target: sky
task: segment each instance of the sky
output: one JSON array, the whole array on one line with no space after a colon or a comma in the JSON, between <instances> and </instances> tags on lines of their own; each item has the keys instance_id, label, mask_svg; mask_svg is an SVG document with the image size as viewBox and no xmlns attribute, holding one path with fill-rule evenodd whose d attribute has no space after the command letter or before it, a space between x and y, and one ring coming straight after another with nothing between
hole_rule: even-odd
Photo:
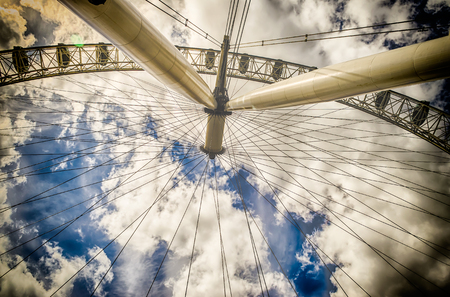
<instances>
[{"instance_id":1,"label":"sky","mask_svg":"<svg viewBox=\"0 0 450 297\"><path fill-rule=\"evenodd\" d=\"M210 161L198 148L203 142L207 116L199 105L169 90L148 74L141 72L70 75L26 82L2 88L0 92L0 169L0 296L146 296L293 296L447 296L450 291L450 207L448 203L450 166L448 154L406 131L369 115L334 102L265 111L235 112L227 118L224 143L227 152ZM388 29L402 29L449 24L450 1L377 1L259 0L251 3L241 43L400 21L415 20ZM0 50L59 44L109 42L56 1L2 0L0 4ZM448 35L448 28L431 29L259 47L241 47L239 52L321 67ZM229 1L174 0L165 2L216 39L221 40L225 30ZM215 45L142 0L131 1L174 45L219 49ZM394 90L449 112L449 79ZM229 95L238 96L263 84L234 79L230 84ZM215 77L203 75L204 79L212 89ZM240 0L239 15L245 2Z\"/></svg>"}]
</instances>

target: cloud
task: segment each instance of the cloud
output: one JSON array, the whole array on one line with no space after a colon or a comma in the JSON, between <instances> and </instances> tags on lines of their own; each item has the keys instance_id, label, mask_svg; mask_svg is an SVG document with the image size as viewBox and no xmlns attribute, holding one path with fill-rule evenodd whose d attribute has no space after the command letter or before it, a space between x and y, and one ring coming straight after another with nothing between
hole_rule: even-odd
<instances>
[{"instance_id":1,"label":"cloud","mask_svg":"<svg viewBox=\"0 0 450 297\"><path fill-rule=\"evenodd\" d=\"M51 167L55 172L43 178L22 177L23 187L15 187L20 183L3 185L0 191L3 203L9 203L14 195L26 198L56 185L70 177L57 172L87 166L91 168L114 158L114 166L103 166L56 189L51 193L87 186L74 194L42 207L42 215L56 212L97 194L115 190L105 199L114 202L89 214L82 226L66 232L66 241L55 242L45 247L34 266L32 261L20 265L2 284L2 295L47 295L75 273L90 258L100 253L60 294L67 295L81 289L92 290L123 246L128 245L96 293L101 296L114 292L131 296L146 293L191 198L195 194L171 247L153 290L162 296L181 294L185 291L195 233L197 237L193 255L188 293L192 295L221 295L224 291L220 238L214 196L220 203L222 236L232 290L235 295L257 295L261 291L246 219L238 193L226 173L233 175L231 154L252 173L245 178L282 211L278 213L242 179L246 200L255 219L249 222L270 295L292 295L292 290L255 225L260 227L266 239L274 246L291 281L302 272L326 280L316 292L340 296L344 294L338 284L324 272L326 263L349 296L361 296L361 290L335 265L339 265L372 295L414 295L411 287L391 266L366 245L328 220L352 233L348 226L370 244L442 287L448 287L449 268L437 260L448 261L441 253L394 226L394 222L414 234L448 248L447 223L438 218L391 203L423 208L432 213L448 217L448 207L427 198L445 199L449 192L447 182L449 169L438 152L428 145L404 135L404 131L333 103L303 107L295 111L271 111L254 118L255 113L235 114L227 120L234 135L226 140L227 153L221 157L217 193L211 168L204 191L198 231L196 227L203 183L195 190L204 168L196 168L187 179L181 179L193 165L182 166L173 179L168 179L178 165L172 151L157 154L186 132L183 151L191 144L198 148L204 137L194 140L205 124L202 108L188 107L181 113L180 106L189 106L187 102L174 103L166 91L145 74L134 79L124 74L104 74L51 79L14 89L16 94L49 100L24 103L5 103L4 112L17 107L17 121L7 116L0 119L0 128L15 132L18 127L30 126L29 130L20 129L20 136L1 138L1 147L30 142L31 133L69 137L88 131L93 132L81 141L67 139L41 149L47 151L69 153L112 140L123 139L114 146L99 145L104 151L77 160L61 159ZM378 0L364 5L360 2L306 1L253 1L243 41L248 41L295 35L404 19L411 17L412 4L397 2L389 6ZM9 48L16 44L32 45L42 39L69 43L72 34L79 34L87 43L105 40L55 1L21 1L22 8L12 3L3 10L8 30L3 46ZM370 40L362 38L247 49L250 53L302 63L319 67L387 50L391 44L413 43L428 38L427 33L380 36ZM225 1L170 1L172 6L220 41L223 32L229 3ZM142 1L135 1L141 11L173 41L206 48L214 46ZM139 220L120 236L104 253L101 249L150 206L162 190L171 188L177 181L182 181L153 207L131 240L127 243ZM442 81L400 90L421 100L431 100L443 89ZM322 264L292 224L284 216L290 217L285 206L312 241L329 256ZM1 222L9 228L33 220L40 208L32 206L33 214L17 210ZM27 34L27 27L32 21L24 8L32 10L47 24L56 24L49 32ZM21 155L17 149L10 149L7 157L2 160L2 168L36 160ZM428 292L439 294L433 287L403 268L398 269ZM434 257L428 257L365 227L373 229ZM34 120L60 123L58 127L34 127ZM58 224L80 213L78 209L55 218ZM32 111L47 111L51 108L66 112L42 116ZM3 259L2 272L21 255ZM149 118L155 123L156 135L147 133ZM29 234L41 232L51 223L32 230ZM184 112L199 119L191 123ZM3 240L3 249L13 244ZM360 202L371 206L377 213L364 206ZM75 243L83 241L80 251ZM36 267L46 268L39 274ZM140 85L150 88L148 94ZM120 88L119 93L111 84Z\"/></svg>"},{"instance_id":2,"label":"cloud","mask_svg":"<svg viewBox=\"0 0 450 297\"><path fill-rule=\"evenodd\" d=\"M26 25L27 21L20 15L21 8L12 4L11 6L7 5L12 3L5 3L4 6L6 7L0 7L0 49L10 49L14 46L21 46L26 47L30 46L34 44L36 40L34 36L30 34L25 34L27 30Z\"/></svg>"},{"instance_id":3,"label":"cloud","mask_svg":"<svg viewBox=\"0 0 450 297\"><path fill-rule=\"evenodd\" d=\"M35 45L46 45L58 43L72 44L71 36L76 35L86 43L93 42L106 41L106 39L89 27L81 20L55 0L35 1L25 0L17 1L7 0L0 8L1 23L0 46L2 50L10 49L14 46L18 46L27 47Z\"/></svg>"}]
</instances>

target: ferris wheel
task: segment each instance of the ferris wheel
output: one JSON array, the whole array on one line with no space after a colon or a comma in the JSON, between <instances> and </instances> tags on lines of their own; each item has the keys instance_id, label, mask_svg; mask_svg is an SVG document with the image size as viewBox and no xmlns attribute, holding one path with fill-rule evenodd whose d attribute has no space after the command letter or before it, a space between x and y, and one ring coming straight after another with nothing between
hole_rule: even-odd
<instances>
[{"instance_id":1,"label":"ferris wheel","mask_svg":"<svg viewBox=\"0 0 450 297\"><path fill-rule=\"evenodd\" d=\"M9 268L2 271L2 290L13 292L14 279L19 269L47 283L47 295L159 295L266 296L274 295L297 296L307 295L302 278L313 285L325 285L337 296L378 296L370 275L393 279L410 292L446 296L448 288L449 247L447 242L433 240L448 227L448 166L450 115L425 103L379 86L350 94L347 88L325 78L326 69L230 51L226 35L221 50L185 47L173 48L146 22L147 30L140 42L153 42L164 58L152 59L138 56L150 47L133 45L137 53L115 42L117 31L111 31L113 43L18 48L0 53L3 115L8 125L2 127L3 145L2 181L13 194L2 208L5 223L2 236L10 246L0 255ZM448 76L447 36L435 46L425 43L426 53L437 47L437 53L425 58L425 71L431 80ZM95 11L117 5L112 14L133 11L133 6L121 1L70 1L71 8L88 19L90 7ZM72 269L53 284L48 283L47 274L54 277L69 265ZM266 84L263 88L243 94L238 90L251 84ZM317 76L324 85L308 86L308 78ZM288 96L302 91L303 105ZM402 73L390 81L413 82ZM231 89L226 77L242 83ZM350 256L372 261L345 262ZM319 90L313 97L305 95L307 88ZM367 275L358 273L358 265L367 266ZM399 64L407 51L394 55ZM393 64L385 55L373 58ZM144 69L151 72L168 87L145 73ZM48 271L32 271L32 267L47 267ZM8 87L22 85L23 92ZM439 271L444 277L435 277L432 271ZM439 55L438 62L431 63L433 56Z\"/></svg>"}]
</instances>

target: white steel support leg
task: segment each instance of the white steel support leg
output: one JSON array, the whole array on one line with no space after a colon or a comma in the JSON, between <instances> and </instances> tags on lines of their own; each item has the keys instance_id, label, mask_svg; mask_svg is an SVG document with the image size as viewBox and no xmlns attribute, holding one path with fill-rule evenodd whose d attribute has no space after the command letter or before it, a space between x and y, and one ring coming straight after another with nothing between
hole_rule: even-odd
<instances>
[{"instance_id":1,"label":"white steel support leg","mask_svg":"<svg viewBox=\"0 0 450 297\"><path fill-rule=\"evenodd\" d=\"M207 129L206 132L205 143L203 147L201 148L204 152L208 153L210 158L213 159L215 155L223 153L224 149L222 145L225 122L226 116L224 115L210 114L208 117Z\"/></svg>"},{"instance_id":2,"label":"white steel support leg","mask_svg":"<svg viewBox=\"0 0 450 297\"><path fill-rule=\"evenodd\" d=\"M244 95L230 100L226 106L226 110L259 109L267 109L323 102L404 86L450 77L450 36L445 37L377 54L322 68L252 91Z\"/></svg>"},{"instance_id":3,"label":"white steel support leg","mask_svg":"<svg viewBox=\"0 0 450 297\"><path fill-rule=\"evenodd\" d=\"M218 106L208 86L184 57L149 21L142 17L138 10L126 0L57 0L77 15L122 51L130 57L144 69L168 87L197 102L213 110Z\"/></svg>"},{"instance_id":4,"label":"white steel support leg","mask_svg":"<svg viewBox=\"0 0 450 297\"><path fill-rule=\"evenodd\" d=\"M214 159L216 155L224 152L224 148L222 146L226 116L232 113L224 111L225 105L228 100L228 96L226 88L227 66L227 59L229 47L229 37L225 35L224 40L222 45L221 56L219 64L218 71L214 93L214 97L217 103L217 110L209 110L205 109L205 112L209 113L204 146L200 147L204 152L208 153L210 158Z\"/></svg>"}]
</instances>

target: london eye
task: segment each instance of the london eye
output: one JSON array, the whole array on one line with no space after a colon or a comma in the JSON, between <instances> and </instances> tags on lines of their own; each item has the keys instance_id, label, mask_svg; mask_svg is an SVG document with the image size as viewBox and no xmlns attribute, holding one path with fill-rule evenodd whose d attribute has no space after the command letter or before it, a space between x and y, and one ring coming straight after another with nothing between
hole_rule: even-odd
<instances>
[{"instance_id":1,"label":"london eye","mask_svg":"<svg viewBox=\"0 0 450 297\"><path fill-rule=\"evenodd\" d=\"M371 47L365 36L406 32L423 33L410 20L400 29L390 29L397 21L371 26L375 33L339 28L334 36L311 32L287 38L241 39L252 5L251 1L227 1L227 11L216 14L222 18L224 38L216 39L168 1L133 3L117 0L59 1L110 41L81 44L58 43L53 45L11 48L0 52L1 139L0 144L2 182L0 276L0 296L233 296L446 296L450 292L449 189L450 116L441 106L403 94L402 87L444 79L450 76L450 39L446 36L357 57L322 67L288 55L269 58L270 48L335 38L341 43L352 31ZM162 10L182 26L173 28L174 39L183 37L179 30L189 31L210 46L173 45L144 16L147 9L168 18ZM427 29L448 28L447 24Z\"/></svg>"}]
</instances>

